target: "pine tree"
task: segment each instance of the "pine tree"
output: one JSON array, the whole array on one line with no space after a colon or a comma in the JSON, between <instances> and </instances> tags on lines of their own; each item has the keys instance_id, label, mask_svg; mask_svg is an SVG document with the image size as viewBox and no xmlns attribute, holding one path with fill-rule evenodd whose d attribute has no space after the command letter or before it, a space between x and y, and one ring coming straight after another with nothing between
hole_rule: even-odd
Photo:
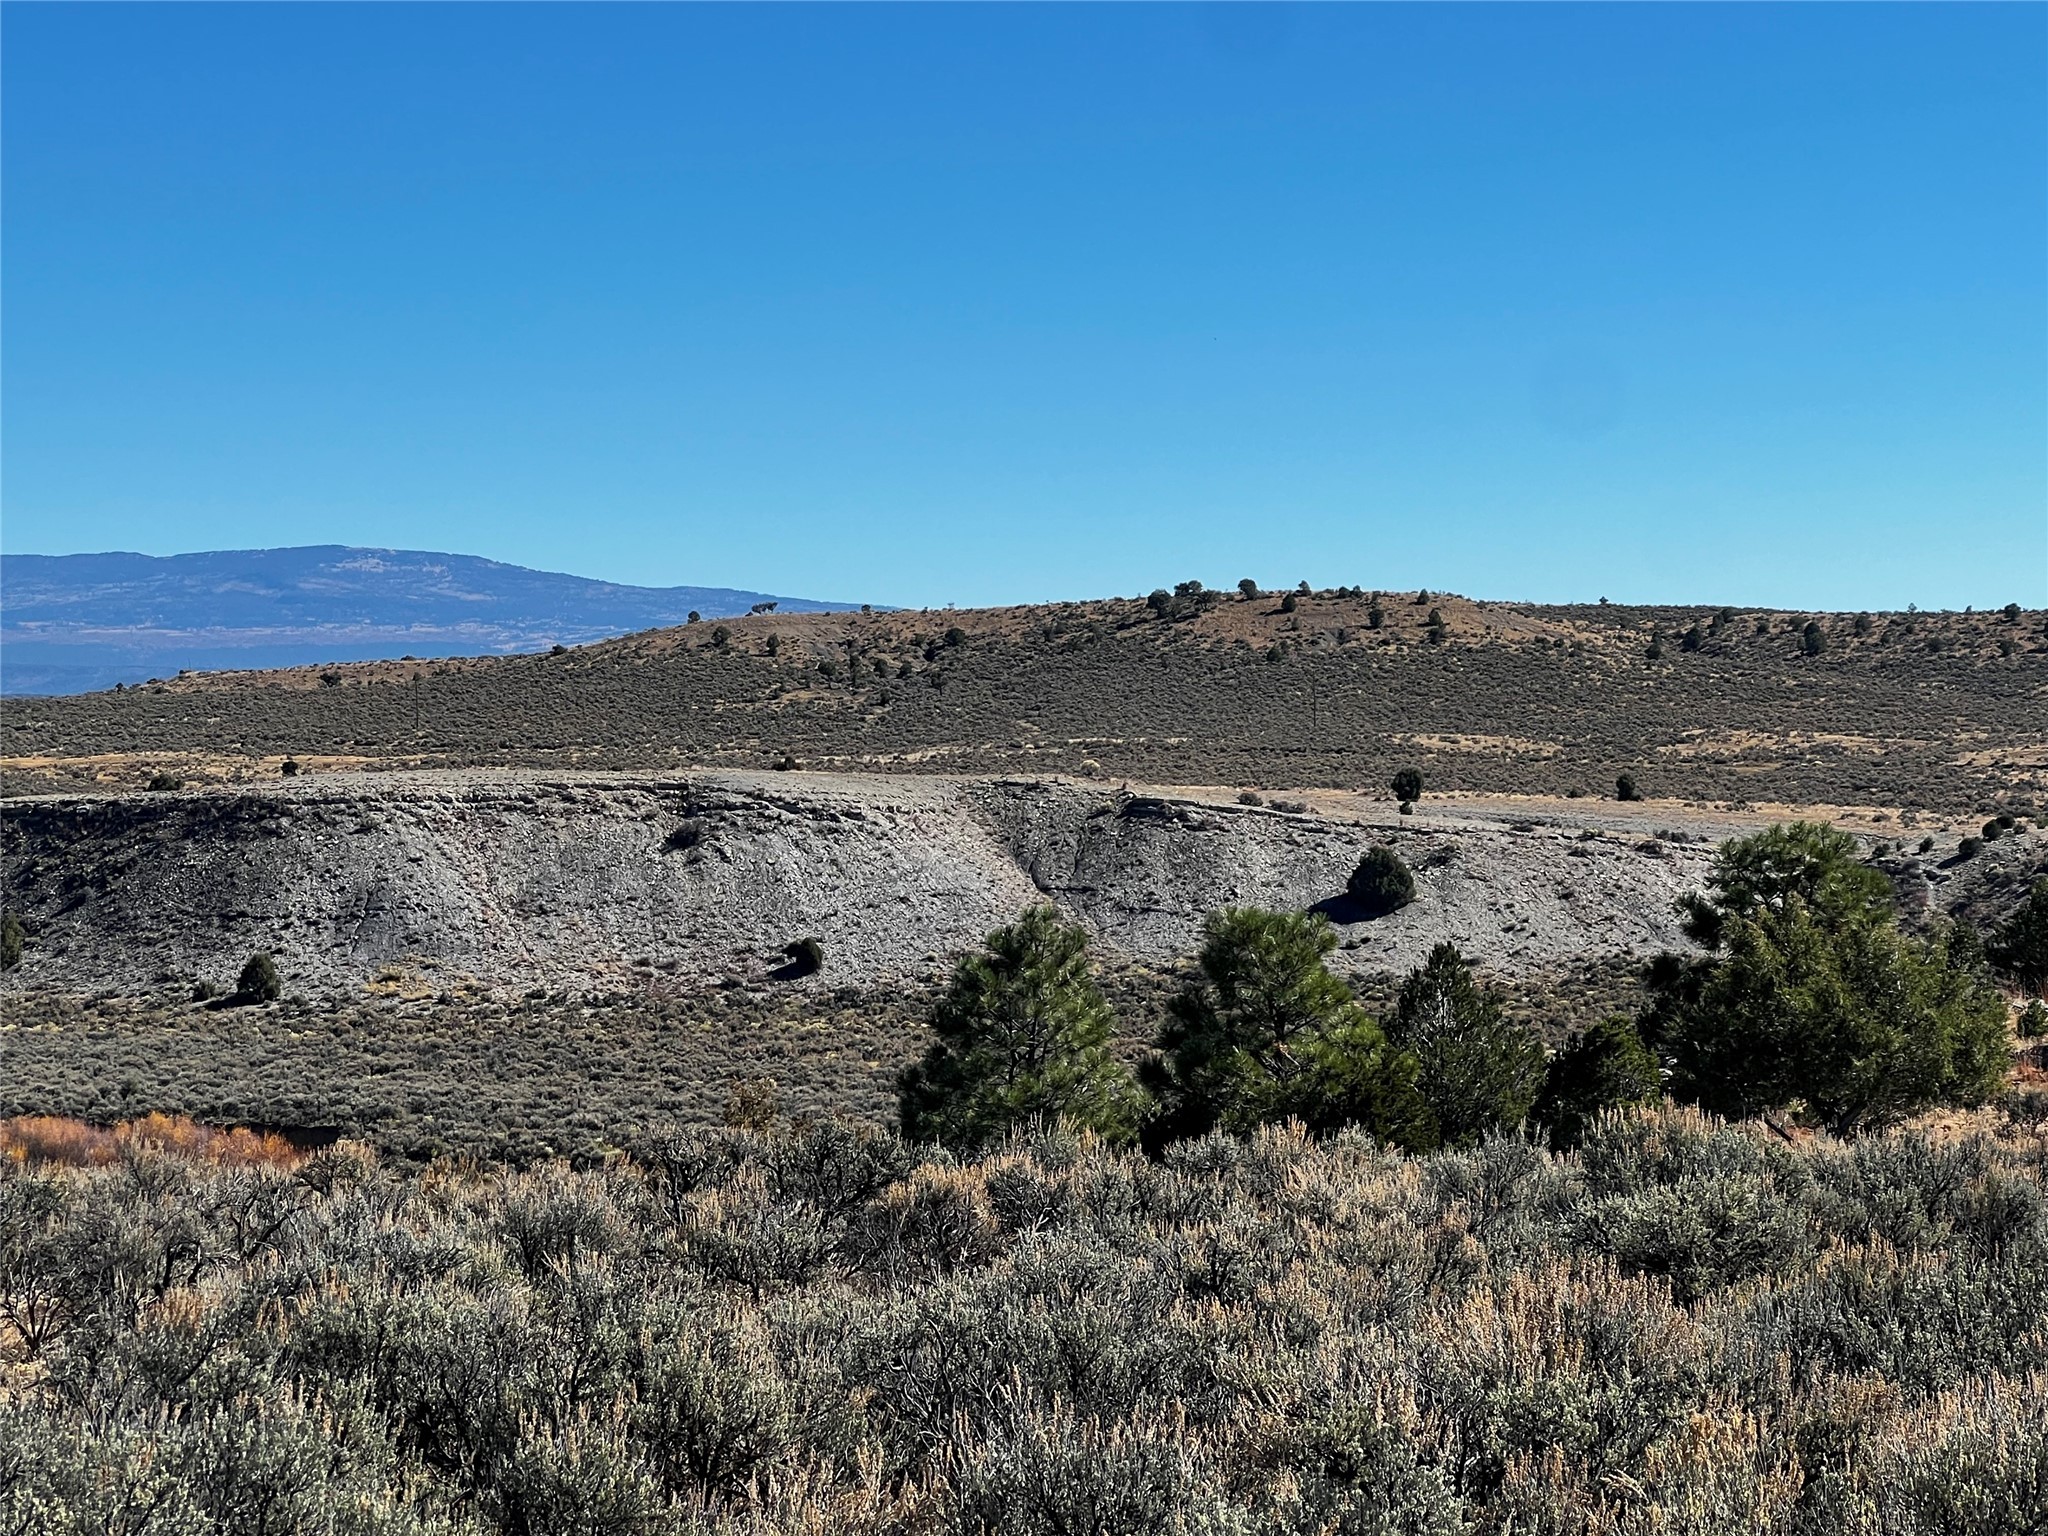
<instances>
[{"instance_id":1,"label":"pine tree","mask_svg":"<svg viewBox=\"0 0 2048 1536\"><path fill-rule=\"evenodd\" d=\"M983 950L960 961L932 1019L936 1039L921 1059L898 1078L899 1116L905 1136L968 1151L985 1146L1023 1122L1060 1117L1116 1141L1127 1140L1137 1131L1140 1101L1129 1074L1110 1052L1114 1016L1090 973L1086 933L1047 904L1028 909L1017 922L989 934Z\"/></svg>"},{"instance_id":2,"label":"pine tree","mask_svg":"<svg viewBox=\"0 0 2048 1536\"><path fill-rule=\"evenodd\" d=\"M1415 1085L1415 1061L1390 1046L1383 1031L1358 1005L1348 985L1326 967L1337 939L1329 923L1318 915L1233 907L1212 914L1206 923L1199 977L1174 999L1146 1074L1164 1109L1147 1133L1154 1145L1218 1128L1243 1132L1263 1123L1297 1117L1317 1131L1358 1124L1385 1140L1420 1151L1435 1144L1434 1125Z\"/></svg>"},{"instance_id":3,"label":"pine tree","mask_svg":"<svg viewBox=\"0 0 2048 1536\"><path fill-rule=\"evenodd\" d=\"M1859 862L1854 839L1827 826L1799 822L1731 842L1721 850L1707 893L1681 902L1687 933L1708 952L1698 957L1665 956L1651 968L1652 1005L1643 1018L1643 1036L1670 1068L1672 1093L1734 1118L1802 1106L1817 1122L1839 1133L1893 1120L1939 1103L1980 1104L2001 1085L2011 1062L2004 1007L1967 932L1956 928L1928 940L1899 933L1894 922L1889 881Z\"/></svg>"},{"instance_id":4,"label":"pine tree","mask_svg":"<svg viewBox=\"0 0 2048 1536\"><path fill-rule=\"evenodd\" d=\"M1990 948L1991 960L2030 993L2040 997L2048 986L2048 878L2039 878L2033 883L2028 899L1995 931Z\"/></svg>"},{"instance_id":5,"label":"pine tree","mask_svg":"<svg viewBox=\"0 0 2048 1536\"><path fill-rule=\"evenodd\" d=\"M1543 1088L1533 1109L1534 1118L1547 1127L1553 1146L1562 1149L1577 1145L1590 1121L1603 1110L1657 1099L1661 1087L1657 1057L1644 1045L1634 1024L1625 1017L1611 1016L1574 1035L1547 1065Z\"/></svg>"},{"instance_id":6,"label":"pine tree","mask_svg":"<svg viewBox=\"0 0 2048 1536\"><path fill-rule=\"evenodd\" d=\"M1471 1145L1490 1132L1514 1128L1526 1117L1543 1083L1545 1060L1542 1044L1530 1027L1505 1017L1497 994L1479 984L1456 946L1440 942L1404 982L1387 1033L1393 1044L1415 1056L1419 1065L1418 1088L1434 1114L1442 1143L1453 1146Z\"/></svg>"}]
</instances>

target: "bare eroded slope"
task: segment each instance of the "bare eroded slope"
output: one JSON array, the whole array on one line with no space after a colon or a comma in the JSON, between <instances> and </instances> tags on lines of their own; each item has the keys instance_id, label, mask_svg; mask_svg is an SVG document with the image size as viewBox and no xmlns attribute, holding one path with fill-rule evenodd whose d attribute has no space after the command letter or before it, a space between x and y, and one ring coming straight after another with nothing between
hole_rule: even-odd
<instances>
[{"instance_id":1,"label":"bare eroded slope","mask_svg":"<svg viewBox=\"0 0 2048 1536\"><path fill-rule=\"evenodd\" d=\"M1165 960L1193 950L1204 914L1229 903L1322 908L1343 925L1345 964L1360 972L1403 969L1446 936L1510 976L1580 959L1642 955L1678 942L1671 903L1704 873L1708 842L1438 807L1400 818L1388 803L1352 802L1302 814L1240 805L1222 792L1127 792L1065 781L721 772L687 774L390 772L334 775L204 792L49 797L15 803L7 811L3 874L34 939L11 987L133 990L181 977L229 977L252 950L271 950L295 988L353 987L390 975L425 971L498 989L575 986L602 992L649 982L685 988L770 975L791 939L821 939L827 984L922 978L1032 901L1050 898L1088 923L1112 958ZM1393 844L1417 872L1415 905L1378 921L1358 921L1340 895L1360 852L1378 840Z\"/></svg>"}]
</instances>

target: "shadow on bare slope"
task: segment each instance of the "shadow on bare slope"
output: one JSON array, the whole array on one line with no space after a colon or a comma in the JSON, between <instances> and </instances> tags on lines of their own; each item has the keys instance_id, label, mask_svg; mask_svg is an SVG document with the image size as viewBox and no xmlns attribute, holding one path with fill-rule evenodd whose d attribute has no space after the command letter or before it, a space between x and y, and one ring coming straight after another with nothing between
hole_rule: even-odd
<instances>
[{"instance_id":1,"label":"shadow on bare slope","mask_svg":"<svg viewBox=\"0 0 2048 1536\"><path fill-rule=\"evenodd\" d=\"M1083 918L1113 957L1162 962L1191 952L1206 913L1234 902L1297 908L1332 902L1366 846L1390 842L1416 870L1419 899L1403 912L1345 926L1344 963L1358 972L1403 969L1448 937L1506 975L1586 958L1639 956L1678 942L1671 904L1704 870L1706 846L1453 814L1335 816L1285 813L1189 795L1133 795L1065 782L735 773L689 775L390 773L322 776L240 790L45 799L13 805L5 822L4 877L35 939L13 985L77 991L133 990L174 978L228 976L252 950L270 950L296 988L357 987L386 971L425 968L501 990L539 986L618 990L649 970L689 985L765 978L793 939L823 941L822 986L925 977L1031 901L1047 898Z\"/></svg>"}]
</instances>

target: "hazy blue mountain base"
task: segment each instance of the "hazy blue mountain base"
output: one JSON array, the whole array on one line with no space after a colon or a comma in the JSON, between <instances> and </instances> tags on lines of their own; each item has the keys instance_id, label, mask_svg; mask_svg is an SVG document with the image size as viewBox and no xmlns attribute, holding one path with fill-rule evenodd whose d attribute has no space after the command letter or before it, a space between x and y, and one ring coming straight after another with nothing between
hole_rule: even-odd
<instances>
[{"instance_id":1,"label":"hazy blue mountain base","mask_svg":"<svg viewBox=\"0 0 2048 1536\"><path fill-rule=\"evenodd\" d=\"M590 641L685 621L693 610L708 619L738 615L765 601L789 611L838 611L859 606L726 588L626 586L448 553L326 546L153 557L139 554L0 555L0 692L12 695L80 692L174 675L182 669L263 668L337 661L519 652Z\"/></svg>"}]
</instances>

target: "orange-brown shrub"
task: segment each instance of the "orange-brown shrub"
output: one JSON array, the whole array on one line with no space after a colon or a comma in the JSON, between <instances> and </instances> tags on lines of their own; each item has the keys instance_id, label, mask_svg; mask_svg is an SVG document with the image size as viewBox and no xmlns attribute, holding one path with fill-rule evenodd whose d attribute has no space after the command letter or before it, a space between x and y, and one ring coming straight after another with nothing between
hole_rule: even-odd
<instances>
[{"instance_id":1,"label":"orange-brown shrub","mask_svg":"<svg viewBox=\"0 0 2048 1536\"><path fill-rule=\"evenodd\" d=\"M197 1162L218 1165L296 1167L306 1156L276 1133L202 1125L186 1117L153 1113L105 1128L71 1117L29 1115L0 1120L0 1155L15 1161L83 1167L112 1165L131 1150L152 1149Z\"/></svg>"}]
</instances>

